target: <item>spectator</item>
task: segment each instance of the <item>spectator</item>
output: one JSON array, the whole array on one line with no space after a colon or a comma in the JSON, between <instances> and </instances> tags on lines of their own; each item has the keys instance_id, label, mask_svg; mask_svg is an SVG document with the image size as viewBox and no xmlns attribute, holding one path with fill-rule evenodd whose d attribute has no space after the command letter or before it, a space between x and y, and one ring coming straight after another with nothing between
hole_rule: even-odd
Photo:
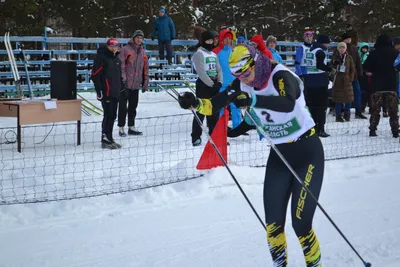
<instances>
[{"instance_id":1,"label":"spectator","mask_svg":"<svg viewBox=\"0 0 400 267\"><path fill-rule=\"evenodd\" d=\"M114 38L110 38L107 42L107 45L98 49L97 54L95 58L91 76L94 84L97 95L97 99L101 102L103 110L102 133L101 144L102 142L102 148L115 149L121 148L121 145L115 142L113 138L113 125L117 115L118 99L122 85L121 82L121 63L118 56L118 40Z\"/></svg>"},{"instance_id":2,"label":"spectator","mask_svg":"<svg viewBox=\"0 0 400 267\"><path fill-rule=\"evenodd\" d=\"M142 133L135 128L135 120L137 112L136 110L138 105L139 95L139 91L141 88L143 93L147 88L149 80L148 69L148 59L142 43L143 42L144 34L142 30L136 30L126 46L122 50L119 56L121 63L121 69L123 88L119 101L119 111L118 118L119 134L122 138L126 136L124 129L126 122L126 116L128 113L128 135L142 135Z\"/></svg>"},{"instance_id":3,"label":"spectator","mask_svg":"<svg viewBox=\"0 0 400 267\"><path fill-rule=\"evenodd\" d=\"M253 46L265 56L266 56L270 59L272 59L272 54L270 50L269 50L264 42L264 41L261 35L260 34L256 34L258 35L253 36L250 41L252 42Z\"/></svg>"},{"instance_id":4,"label":"spectator","mask_svg":"<svg viewBox=\"0 0 400 267\"><path fill-rule=\"evenodd\" d=\"M166 48L168 64L172 64L172 47L171 42L175 39L176 35L175 27L173 22L171 18L166 14L166 10L162 7L159 12L159 16L155 21L151 37L153 41L157 34L158 38L159 52L159 57L161 61L165 59L164 55L164 51Z\"/></svg>"},{"instance_id":5,"label":"spectator","mask_svg":"<svg viewBox=\"0 0 400 267\"><path fill-rule=\"evenodd\" d=\"M220 46L216 49L212 50L217 54L219 63L222 71L223 77L223 81L221 89L220 87L220 92L224 91L229 84L235 79L230 70L229 65L229 59L233 49L232 43L233 33L228 29L224 29L219 33L220 39ZM236 128L242 121L241 113L240 109L237 108L234 103L230 103L230 109L232 121L232 128ZM223 113L223 109L220 114L221 116Z\"/></svg>"},{"instance_id":6,"label":"spectator","mask_svg":"<svg viewBox=\"0 0 400 267\"><path fill-rule=\"evenodd\" d=\"M352 83L353 88L354 92L354 102L356 110L355 117L357 119L368 119L361 113L362 101L361 90L359 80L363 75L363 73L360 56L359 55L356 46L355 46L351 44L352 40L352 36L351 33L354 35L354 30L353 32L347 32L342 35L342 41L346 43L348 47L347 48L347 53L352 57L356 70L356 72L354 76L354 80ZM335 49L334 53L338 53L337 49L336 51Z\"/></svg>"},{"instance_id":7,"label":"spectator","mask_svg":"<svg viewBox=\"0 0 400 267\"><path fill-rule=\"evenodd\" d=\"M397 37L393 39L393 45L396 50L400 52L400 37Z\"/></svg>"},{"instance_id":8,"label":"spectator","mask_svg":"<svg viewBox=\"0 0 400 267\"><path fill-rule=\"evenodd\" d=\"M233 36L232 32L228 29L225 29L221 30L218 36L219 38L218 42L218 46L213 49L213 51L216 55L217 54L223 49L227 46L230 47L231 51L233 48ZM215 42L214 43L215 45Z\"/></svg>"},{"instance_id":9,"label":"spectator","mask_svg":"<svg viewBox=\"0 0 400 267\"><path fill-rule=\"evenodd\" d=\"M192 58L194 67L197 73L198 77L196 81L196 96L200 98L211 98L219 93L222 86L222 72L219 64L217 55L213 52L214 34L210 30L202 33L201 39L202 41L201 46L195 53ZM192 142L193 146L198 146L202 143L201 139L202 129L194 117L192 128ZM218 120L218 112L216 112L210 116L207 116L207 122L210 136ZM197 114L202 122L205 116L197 112Z\"/></svg>"},{"instance_id":10,"label":"spectator","mask_svg":"<svg viewBox=\"0 0 400 267\"><path fill-rule=\"evenodd\" d=\"M310 49L314 39L313 32L310 30L306 30L303 35L304 41L303 45L299 46L299 47L296 52L295 63L295 73L304 81L307 74L307 65L306 54Z\"/></svg>"},{"instance_id":11,"label":"spectator","mask_svg":"<svg viewBox=\"0 0 400 267\"><path fill-rule=\"evenodd\" d=\"M268 48L272 54L272 59L282 64L283 63L282 58L278 52L276 51L277 39L277 38L271 35L267 37L266 44Z\"/></svg>"},{"instance_id":12,"label":"spectator","mask_svg":"<svg viewBox=\"0 0 400 267\"><path fill-rule=\"evenodd\" d=\"M213 45L214 49L219 46L219 37L220 37L218 32L216 31L211 31L211 32L214 36L214 40Z\"/></svg>"},{"instance_id":13,"label":"spectator","mask_svg":"<svg viewBox=\"0 0 400 267\"><path fill-rule=\"evenodd\" d=\"M400 52L400 37L396 37L398 38L394 38L393 43L394 46L396 50ZM400 74L399 72L397 76L398 80L397 85L398 83L397 89L398 87L397 94L398 98L400 98ZM398 64L397 66L399 68L400 68Z\"/></svg>"},{"instance_id":14,"label":"spectator","mask_svg":"<svg viewBox=\"0 0 400 267\"><path fill-rule=\"evenodd\" d=\"M375 50L371 51L363 66L367 75L372 77L372 82L374 93L372 97L372 112L370 120L370 136L377 136L376 132L380 117L380 107L384 102L390 117L389 121L393 137L398 139L399 135L398 107L397 94L397 73L393 66L393 64L398 56L399 52L393 48L392 43L388 35L383 34L378 37L374 46Z\"/></svg>"},{"instance_id":15,"label":"spectator","mask_svg":"<svg viewBox=\"0 0 400 267\"><path fill-rule=\"evenodd\" d=\"M246 41L246 40L243 36L239 36L237 40L237 45L244 45Z\"/></svg>"},{"instance_id":16,"label":"spectator","mask_svg":"<svg viewBox=\"0 0 400 267\"><path fill-rule=\"evenodd\" d=\"M353 59L347 51L347 43L341 42L337 45L338 52L333 55L331 60L333 64L337 71L334 79L332 91L332 96L335 106L336 122L350 121L350 110L351 104L354 99L354 91L352 85L352 81L354 80L355 70ZM344 117L342 114L343 104L344 106Z\"/></svg>"},{"instance_id":17,"label":"spectator","mask_svg":"<svg viewBox=\"0 0 400 267\"><path fill-rule=\"evenodd\" d=\"M317 42L314 42L310 49L306 54L307 64L307 72L306 79L304 79L305 95L306 103L308 107L316 125L315 128L317 134L321 137L329 137L330 135L325 132L326 112L328 101L328 95L329 77L328 73L332 71L332 67L327 65L327 57L326 52L331 39L326 35L319 35Z\"/></svg>"},{"instance_id":18,"label":"spectator","mask_svg":"<svg viewBox=\"0 0 400 267\"><path fill-rule=\"evenodd\" d=\"M362 106L361 111L364 112L367 105L367 103L370 108L371 106L371 96L372 96L371 92L372 86L372 82L371 77L366 76L364 72L363 75L359 80L360 85L361 89L362 101ZM368 43L360 43L358 52L361 60L361 64L364 64L369 54L369 47Z\"/></svg>"}]
</instances>

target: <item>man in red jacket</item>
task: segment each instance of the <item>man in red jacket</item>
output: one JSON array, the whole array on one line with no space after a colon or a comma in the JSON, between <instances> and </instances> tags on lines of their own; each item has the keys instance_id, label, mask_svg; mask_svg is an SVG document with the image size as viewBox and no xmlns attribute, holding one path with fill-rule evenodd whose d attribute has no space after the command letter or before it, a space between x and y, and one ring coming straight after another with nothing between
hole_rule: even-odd
<instances>
[{"instance_id":1,"label":"man in red jacket","mask_svg":"<svg viewBox=\"0 0 400 267\"><path fill-rule=\"evenodd\" d=\"M265 56L266 56L271 60L273 59L271 51L269 50L264 42L263 38L260 34L256 34L258 35L253 36L250 41L251 41L255 48Z\"/></svg>"}]
</instances>

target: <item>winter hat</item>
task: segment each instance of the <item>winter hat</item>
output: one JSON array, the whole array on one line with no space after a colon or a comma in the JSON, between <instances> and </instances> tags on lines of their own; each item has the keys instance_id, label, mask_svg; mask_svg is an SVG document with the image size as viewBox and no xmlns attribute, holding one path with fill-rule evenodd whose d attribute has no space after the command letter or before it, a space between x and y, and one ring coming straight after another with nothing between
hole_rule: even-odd
<instances>
[{"instance_id":1,"label":"winter hat","mask_svg":"<svg viewBox=\"0 0 400 267\"><path fill-rule=\"evenodd\" d=\"M238 37L237 42L238 44L242 44L245 43L245 38L243 36L239 36L241 37Z\"/></svg>"},{"instance_id":2,"label":"winter hat","mask_svg":"<svg viewBox=\"0 0 400 267\"><path fill-rule=\"evenodd\" d=\"M277 43L277 38L275 36L271 35L269 35L266 40L266 44L268 47L269 43L273 42Z\"/></svg>"},{"instance_id":3,"label":"winter hat","mask_svg":"<svg viewBox=\"0 0 400 267\"><path fill-rule=\"evenodd\" d=\"M233 39L233 35L229 30L228 33L227 31L223 37L224 38L228 38Z\"/></svg>"},{"instance_id":4,"label":"winter hat","mask_svg":"<svg viewBox=\"0 0 400 267\"><path fill-rule=\"evenodd\" d=\"M393 45L395 46L396 45L400 45L400 37L397 37L393 39Z\"/></svg>"},{"instance_id":5,"label":"winter hat","mask_svg":"<svg viewBox=\"0 0 400 267\"><path fill-rule=\"evenodd\" d=\"M322 34L318 36L317 41L318 43L323 44L329 44L331 41L328 35Z\"/></svg>"},{"instance_id":6,"label":"winter hat","mask_svg":"<svg viewBox=\"0 0 400 267\"><path fill-rule=\"evenodd\" d=\"M340 47L345 47L347 50L347 44L343 42L340 42L339 44L338 42L337 49L340 49Z\"/></svg>"},{"instance_id":7,"label":"winter hat","mask_svg":"<svg viewBox=\"0 0 400 267\"><path fill-rule=\"evenodd\" d=\"M313 35L313 31L311 30L306 30L304 33L303 37L310 36L308 35Z\"/></svg>"},{"instance_id":8,"label":"winter hat","mask_svg":"<svg viewBox=\"0 0 400 267\"><path fill-rule=\"evenodd\" d=\"M133 33L133 37L131 38L134 38L138 36L144 37L144 34L142 30L137 30Z\"/></svg>"},{"instance_id":9,"label":"winter hat","mask_svg":"<svg viewBox=\"0 0 400 267\"><path fill-rule=\"evenodd\" d=\"M206 41L211 39L212 41L214 38L214 33L210 31L206 31L201 34L201 39L200 43L202 47L210 51L214 48L214 46L213 41L211 44L207 44Z\"/></svg>"},{"instance_id":10,"label":"winter hat","mask_svg":"<svg viewBox=\"0 0 400 267\"><path fill-rule=\"evenodd\" d=\"M161 8L159 11L165 14L166 12L165 8Z\"/></svg>"},{"instance_id":11,"label":"winter hat","mask_svg":"<svg viewBox=\"0 0 400 267\"><path fill-rule=\"evenodd\" d=\"M351 36L350 32L345 32L342 36L342 40L349 39L347 38L352 38L352 34Z\"/></svg>"},{"instance_id":12,"label":"winter hat","mask_svg":"<svg viewBox=\"0 0 400 267\"><path fill-rule=\"evenodd\" d=\"M109 40L108 38L107 45L107 46L114 47L118 47L119 43L117 39L115 38L110 38Z\"/></svg>"},{"instance_id":13,"label":"winter hat","mask_svg":"<svg viewBox=\"0 0 400 267\"><path fill-rule=\"evenodd\" d=\"M265 87L266 83L267 83L271 73L271 62L268 57L263 55L256 51L255 47L248 45L244 45L240 46L237 46L232 53L229 59L229 65L231 72L234 76L239 77L244 73L251 70L253 68L255 68L255 77L253 82L249 85L257 89L261 89Z\"/></svg>"}]
</instances>

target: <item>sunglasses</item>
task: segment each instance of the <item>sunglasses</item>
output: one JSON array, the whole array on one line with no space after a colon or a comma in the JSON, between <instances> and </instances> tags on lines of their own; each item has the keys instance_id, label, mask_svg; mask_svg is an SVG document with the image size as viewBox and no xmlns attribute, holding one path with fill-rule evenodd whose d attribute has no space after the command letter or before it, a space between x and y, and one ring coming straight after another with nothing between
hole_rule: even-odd
<instances>
[{"instance_id":1,"label":"sunglasses","mask_svg":"<svg viewBox=\"0 0 400 267\"><path fill-rule=\"evenodd\" d=\"M237 74L236 73L232 75L235 77L239 79L245 79L249 77L253 68L251 67L249 68L245 71L243 73Z\"/></svg>"}]
</instances>

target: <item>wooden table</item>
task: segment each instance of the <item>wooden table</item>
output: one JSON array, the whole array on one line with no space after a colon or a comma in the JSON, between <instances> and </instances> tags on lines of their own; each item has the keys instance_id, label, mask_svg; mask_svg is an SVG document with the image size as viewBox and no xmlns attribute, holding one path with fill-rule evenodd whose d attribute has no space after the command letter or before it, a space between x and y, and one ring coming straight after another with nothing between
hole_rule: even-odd
<instances>
[{"instance_id":1,"label":"wooden table","mask_svg":"<svg viewBox=\"0 0 400 267\"><path fill-rule=\"evenodd\" d=\"M0 102L0 117L17 117L17 134L18 152L22 152L21 145L21 125L26 125L33 124L50 123L72 121L77 121L77 145L80 145L81 141L81 100L55 100L56 104L56 109L46 109L45 104L46 100L32 100L12 101Z\"/></svg>"}]
</instances>

